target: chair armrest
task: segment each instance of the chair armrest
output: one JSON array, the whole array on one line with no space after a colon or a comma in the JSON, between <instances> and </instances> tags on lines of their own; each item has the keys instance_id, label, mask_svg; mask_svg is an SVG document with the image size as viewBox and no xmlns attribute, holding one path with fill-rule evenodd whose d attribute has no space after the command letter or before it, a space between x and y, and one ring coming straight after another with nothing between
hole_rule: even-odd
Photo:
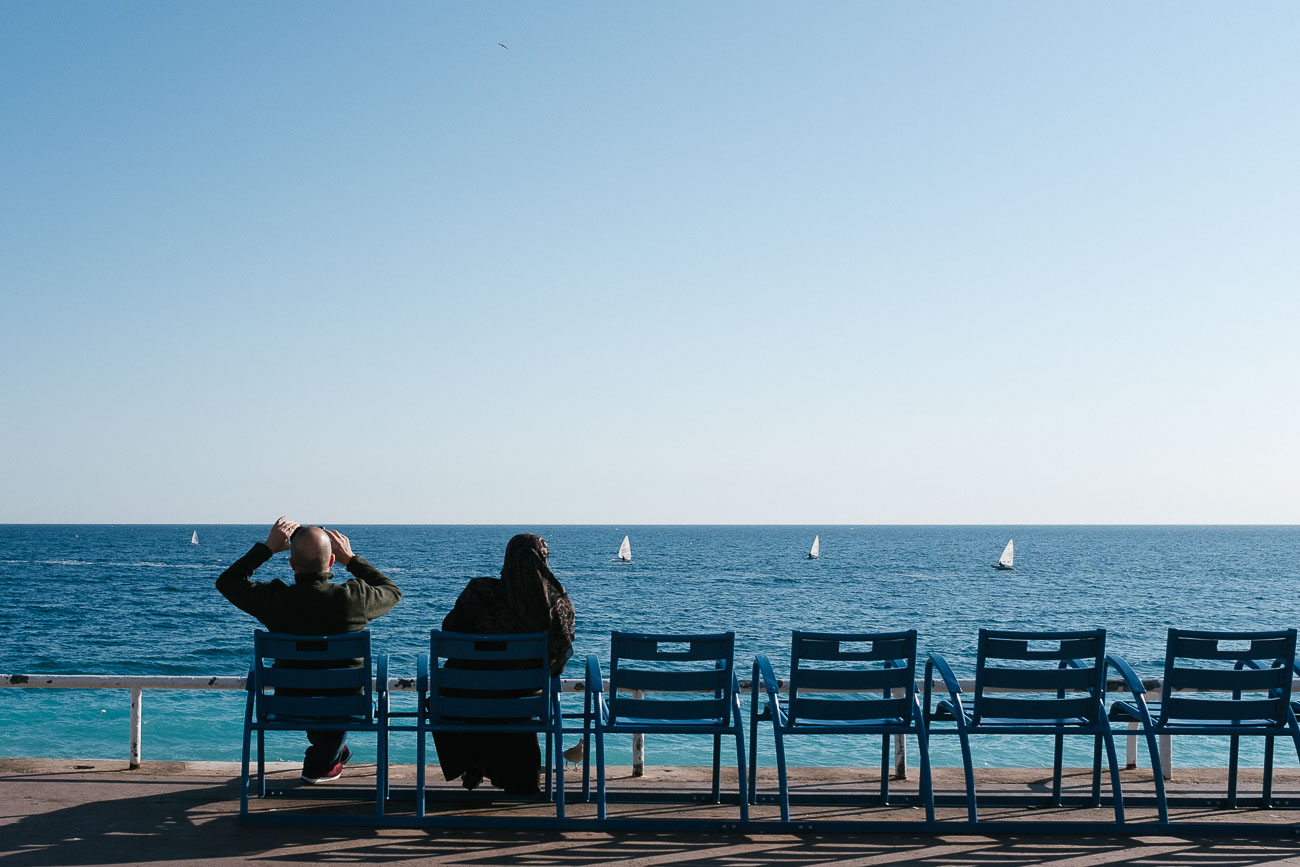
<instances>
[{"instance_id":1,"label":"chair armrest","mask_svg":"<svg viewBox=\"0 0 1300 867\"><path fill-rule=\"evenodd\" d=\"M588 654L586 662L586 679L584 688L589 695L598 696L603 692L603 681L599 661L596 655Z\"/></svg>"},{"instance_id":2,"label":"chair armrest","mask_svg":"<svg viewBox=\"0 0 1300 867\"><path fill-rule=\"evenodd\" d=\"M764 654L760 654L755 657L754 670L754 680L756 687L761 677L763 689L773 698L779 693L780 685L779 679L775 676L773 668L768 657Z\"/></svg>"},{"instance_id":3,"label":"chair armrest","mask_svg":"<svg viewBox=\"0 0 1300 867\"><path fill-rule=\"evenodd\" d=\"M936 669L944 683L945 688L956 706L960 707L960 701L958 697L962 689L950 666L942 655L935 653L930 653L927 659L923 687L923 706L925 717L929 718L932 712L931 698L933 674Z\"/></svg>"},{"instance_id":4,"label":"chair armrest","mask_svg":"<svg viewBox=\"0 0 1300 867\"><path fill-rule=\"evenodd\" d=\"M420 653L417 659L417 690L422 704L423 698L428 692L430 688L430 661L427 653Z\"/></svg>"},{"instance_id":5,"label":"chair armrest","mask_svg":"<svg viewBox=\"0 0 1300 867\"><path fill-rule=\"evenodd\" d=\"M1141 680L1130 666L1122 658L1107 653L1105 660L1107 670L1115 670L1124 682L1127 689L1132 693L1135 698L1144 694L1146 690Z\"/></svg>"},{"instance_id":6,"label":"chair armrest","mask_svg":"<svg viewBox=\"0 0 1300 867\"><path fill-rule=\"evenodd\" d=\"M381 695L387 694L389 690L389 678L388 674L389 666L389 658L387 653L379 653L376 658L376 692Z\"/></svg>"}]
</instances>

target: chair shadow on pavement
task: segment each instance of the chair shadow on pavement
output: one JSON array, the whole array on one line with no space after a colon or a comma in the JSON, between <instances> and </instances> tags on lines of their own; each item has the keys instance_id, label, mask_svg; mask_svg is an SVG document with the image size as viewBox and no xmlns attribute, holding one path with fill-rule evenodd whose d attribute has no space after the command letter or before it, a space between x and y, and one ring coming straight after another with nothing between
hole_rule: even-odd
<instances>
[{"instance_id":1,"label":"chair shadow on pavement","mask_svg":"<svg viewBox=\"0 0 1300 867\"><path fill-rule=\"evenodd\" d=\"M1300 857L1300 846L1289 840L1255 840L1247 838L1114 837L960 834L928 835L685 833L579 831L575 832L264 826L241 826L238 822L237 780L211 784L190 779L168 782L132 779L128 772L114 771L103 775L29 774L0 777L0 790L6 795L0 823L0 867L39 867L193 862L211 865L263 860L288 864L447 863L502 865L636 863L751 865L757 862L796 866L842 862L896 864L992 863L1018 865L1045 863L1176 865L1212 860L1217 867L1252 867ZM89 782L94 799L75 802L87 793L69 794Z\"/></svg>"}]
</instances>

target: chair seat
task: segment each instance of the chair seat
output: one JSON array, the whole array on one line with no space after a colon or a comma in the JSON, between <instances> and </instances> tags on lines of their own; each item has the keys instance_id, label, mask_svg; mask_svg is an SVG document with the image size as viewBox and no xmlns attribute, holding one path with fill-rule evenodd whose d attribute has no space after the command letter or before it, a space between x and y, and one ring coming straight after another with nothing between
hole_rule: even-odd
<instances>
[{"instance_id":1,"label":"chair seat","mask_svg":"<svg viewBox=\"0 0 1300 867\"><path fill-rule=\"evenodd\" d=\"M792 733L804 728L823 730L829 728L842 727L846 729L865 727L879 727L910 726L912 721L899 718L830 719L806 718L802 717L792 723L788 723L783 727L787 733Z\"/></svg>"},{"instance_id":2,"label":"chair seat","mask_svg":"<svg viewBox=\"0 0 1300 867\"><path fill-rule=\"evenodd\" d=\"M604 727L607 731L614 732L624 730L628 732L649 731L659 728L667 730L678 731L684 729L707 731L711 731L715 729L730 732L733 728L732 724L723 720L675 720L659 718L651 718L620 716L614 723L604 723Z\"/></svg>"},{"instance_id":3,"label":"chair seat","mask_svg":"<svg viewBox=\"0 0 1300 867\"><path fill-rule=\"evenodd\" d=\"M1231 729L1280 729L1274 720L1263 719L1228 720L1200 719L1175 719L1166 721L1163 725L1159 724L1159 718L1161 711L1161 702L1148 702L1147 707L1153 723L1157 728L1170 730L1181 729L1223 729L1225 733L1231 733ZM1128 701L1116 701L1111 706L1108 716L1112 721L1141 722L1141 716L1137 703Z\"/></svg>"}]
</instances>

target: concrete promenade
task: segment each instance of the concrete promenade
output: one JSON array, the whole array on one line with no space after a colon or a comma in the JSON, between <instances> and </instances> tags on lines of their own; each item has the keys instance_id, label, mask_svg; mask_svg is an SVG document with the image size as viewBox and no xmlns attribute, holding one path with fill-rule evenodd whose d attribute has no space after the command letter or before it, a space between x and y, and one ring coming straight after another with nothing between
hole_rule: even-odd
<instances>
[{"instance_id":1,"label":"concrete promenade","mask_svg":"<svg viewBox=\"0 0 1300 867\"><path fill-rule=\"evenodd\" d=\"M1268 836L1263 831L1300 824L1300 809L1259 809L1259 770L1243 770L1242 807L1234 811L1223 808L1224 771L1180 769L1172 791L1185 799L1173 812L1177 821L1258 823L1260 834L1246 830L1228 837L1145 831L1135 836L964 831L938 834L689 832L394 829L239 825L236 764L147 762L141 770L127 770L125 762L0 759L0 865L341 864L595 865L712 864L735 865L892 864L971 865L1211 865L1225 867L1300 864L1300 841ZM1109 821L1110 809L996 804L1003 793L1047 795L1051 780L1040 770L980 770L983 820L1027 822L1057 819ZM611 769L611 789L631 798L652 791L700 791L707 788L706 768L650 768L645 778L633 779L626 769ZM794 805L793 818L807 821L845 819L916 821L924 815L916 806ZM876 772L851 769L801 769L791 783L794 792L827 795L877 786ZM437 777L439 793L452 799L435 806L447 816L482 811L504 816L553 816L551 804L485 800L481 791L468 801ZM690 805L630 800L611 805L611 816L736 816L736 805ZM1153 822L1148 770L1123 772L1131 822ZM962 820L960 769L935 769L941 819ZM364 801L304 800L296 797L261 800L255 809L366 811ZM373 784L373 766L350 766L343 780L305 790L304 794ZM1300 803L1300 771L1279 771L1275 792L1292 804ZM1074 769L1066 780L1066 798L1086 793L1089 774ZM393 767L394 795L413 786L413 767ZM775 771L760 767L760 791L775 792ZM291 785L299 768L276 764L275 779ZM754 819L776 820L775 803L753 806ZM594 818L594 805L569 802L572 817ZM895 782L894 791L903 796L915 794L916 780ZM394 812L411 814L412 802L394 804ZM567 783L572 798L578 777L571 772Z\"/></svg>"}]
</instances>

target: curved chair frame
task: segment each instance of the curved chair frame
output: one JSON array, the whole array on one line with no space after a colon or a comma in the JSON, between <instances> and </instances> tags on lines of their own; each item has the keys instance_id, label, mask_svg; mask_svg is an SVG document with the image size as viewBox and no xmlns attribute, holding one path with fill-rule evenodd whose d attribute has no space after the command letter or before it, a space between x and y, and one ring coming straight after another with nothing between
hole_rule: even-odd
<instances>
[{"instance_id":1,"label":"curved chair frame","mask_svg":"<svg viewBox=\"0 0 1300 867\"><path fill-rule=\"evenodd\" d=\"M1105 630L1071 631L1005 631L980 629L974 698L968 709L961 699L962 689L949 664L938 654L931 654L926 664L923 701L929 734L954 733L959 736L964 768L969 822L979 821L969 737L976 734L1052 735L1055 739L1052 804L1060 806L1063 738L1067 734L1093 736L1094 742L1092 805L1100 805L1100 770L1101 748L1104 743L1110 771L1115 821L1121 825L1125 820L1117 757L1111 728L1106 718L1105 703L1106 673ZM931 709L931 683L937 670L949 696ZM954 724L952 729L934 727L936 722ZM1031 642L1053 646L1031 646Z\"/></svg>"},{"instance_id":2,"label":"curved chair frame","mask_svg":"<svg viewBox=\"0 0 1300 867\"><path fill-rule=\"evenodd\" d=\"M240 790L240 822L250 822L264 817L249 813L251 733L257 732L257 797L267 796L265 773L265 732L323 730L374 732L377 736L375 816L382 819L388 794L388 741L389 723L388 660L386 653L374 657L376 673L373 680L369 631L316 636L254 631L254 659L246 681L247 694L243 729ZM335 815L320 818L300 817L305 824L370 824L373 818ZM273 820L284 823L285 819L276 815Z\"/></svg>"},{"instance_id":3,"label":"curved chair frame","mask_svg":"<svg viewBox=\"0 0 1300 867\"><path fill-rule=\"evenodd\" d=\"M1162 701L1146 702L1144 685L1130 666L1113 658L1108 665L1120 674L1132 698L1112 703L1108 717L1116 723L1137 723L1145 738L1152 765L1160 823L1169 823L1164 767L1155 738L1160 735L1196 734L1230 736L1228 808L1236 808L1239 741L1241 736L1261 736L1266 739L1262 801L1267 808L1272 799L1273 738L1281 736L1290 737L1300 758L1300 729L1291 699L1297 635L1297 629L1247 632L1168 629Z\"/></svg>"},{"instance_id":4,"label":"curved chair frame","mask_svg":"<svg viewBox=\"0 0 1300 867\"><path fill-rule=\"evenodd\" d=\"M430 653L420 655L417 662L417 720L416 819L425 817L427 736L439 732L508 733L546 733L544 757L546 772L545 791L555 800L557 820L565 819L565 807L560 678L551 674L546 632L519 634L469 634L433 630L430 637ZM459 825L499 826L503 822L490 818L458 820ZM440 658L450 664L438 666ZM555 782L552 792L552 770Z\"/></svg>"},{"instance_id":5,"label":"curved chair frame","mask_svg":"<svg viewBox=\"0 0 1300 867\"><path fill-rule=\"evenodd\" d=\"M738 680L734 668L734 632L698 634L611 632L609 691L603 690L600 663L594 655L588 656L585 688L591 702L590 722L595 741L597 784L597 817L606 819L606 784L604 739L607 734L664 733L700 734L713 736L712 801L720 804L720 749L722 736L734 736L736 742L740 821L748 821L745 749Z\"/></svg>"},{"instance_id":6,"label":"curved chair frame","mask_svg":"<svg viewBox=\"0 0 1300 867\"><path fill-rule=\"evenodd\" d=\"M920 795L926 811L926 822L935 821L926 725L915 685L917 630L881 633L826 633L792 631L789 696L783 703L779 683L767 656L759 654L754 661L750 711L749 801L757 804L757 733L759 720L771 721L777 760L781 821L789 821L789 793L784 738L791 735L878 734L882 736L880 803L889 804L890 750L891 735L913 734L917 740L920 759ZM766 696L766 704L760 712L760 681ZM845 645L870 645L866 650ZM827 693L847 693L833 699Z\"/></svg>"}]
</instances>

